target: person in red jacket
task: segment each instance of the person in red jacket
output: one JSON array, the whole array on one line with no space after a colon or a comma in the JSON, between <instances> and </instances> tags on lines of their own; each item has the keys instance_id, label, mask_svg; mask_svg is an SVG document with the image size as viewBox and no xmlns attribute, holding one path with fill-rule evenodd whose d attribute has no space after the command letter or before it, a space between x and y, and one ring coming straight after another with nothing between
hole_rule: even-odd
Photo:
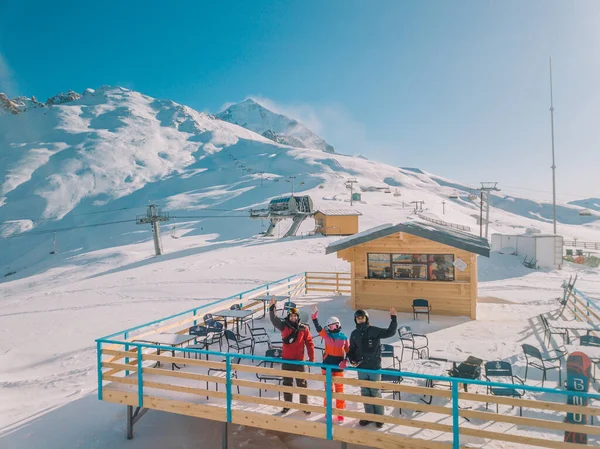
<instances>
[{"instance_id":1,"label":"person in red jacket","mask_svg":"<svg viewBox=\"0 0 600 449\"><path fill-rule=\"evenodd\" d=\"M280 331L282 335L283 348L282 353L282 359L287 360L291 360L304 361L304 351L305 347L310 362L314 362L314 343L308 327L300 322L299 311L295 308L290 309L286 318L282 320L275 316L276 299L272 298L270 302L269 313L270 320L274 327ZM282 363L282 370L286 370L300 372L305 372L305 365L290 364ZM297 387L304 388L308 387L306 379L295 378ZM293 386L293 377L283 377L283 386ZM284 400L288 402L293 402L293 393L284 392ZM300 394L300 403L308 404L307 395ZM284 415L291 409L286 407L281 410ZM304 411L305 414L309 415L310 411Z\"/></svg>"}]
</instances>

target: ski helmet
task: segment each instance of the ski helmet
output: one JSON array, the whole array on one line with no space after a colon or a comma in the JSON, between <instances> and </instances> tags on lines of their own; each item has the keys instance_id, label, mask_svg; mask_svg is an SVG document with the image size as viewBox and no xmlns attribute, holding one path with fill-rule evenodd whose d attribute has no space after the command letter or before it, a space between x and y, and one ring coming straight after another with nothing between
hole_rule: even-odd
<instances>
[{"instance_id":1,"label":"ski helmet","mask_svg":"<svg viewBox=\"0 0 600 449\"><path fill-rule=\"evenodd\" d=\"M295 307L288 309L288 313L287 317L289 318L290 315L294 314L298 316L299 319L300 317L299 312L297 308Z\"/></svg>"},{"instance_id":2,"label":"ski helmet","mask_svg":"<svg viewBox=\"0 0 600 449\"><path fill-rule=\"evenodd\" d=\"M341 329L341 324L338 318L336 317L331 317L327 320L327 324L326 325L329 330L333 332L339 332ZM333 330L331 329L330 328L331 325L337 325Z\"/></svg>"},{"instance_id":3,"label":"ski helmet","mask_svg":"<svg viewBox=\"0 0 600 449\"><path fill-rule=\"evenodd\" d=\"M368 325L369 321L369 317L368 313L364 310L363 309L359 309L355 311L354 318L355 324L358 324L356 318L360 316L364 317L366 318L366 322Z\"/></svg>"}]
</instances>

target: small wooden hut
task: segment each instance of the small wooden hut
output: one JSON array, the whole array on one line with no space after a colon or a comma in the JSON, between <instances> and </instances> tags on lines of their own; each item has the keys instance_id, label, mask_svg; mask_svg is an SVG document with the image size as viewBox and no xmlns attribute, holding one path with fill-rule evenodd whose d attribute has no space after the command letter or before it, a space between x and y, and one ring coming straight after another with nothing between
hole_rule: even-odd
<instances>
[{"instance_id":1,"label":"small wooden hut","mask_svg":"<svg viewBox=\"0 0 600 449\"><path fill-rule=\"evenodd\" d=\"M316 232L325 235L352 235L358 233L358 217L362 214L354 209L345 209L335 208L331 209L327 208L321 208L316 212L314 216L316 227Z\"/></svg>"},{"instance_id":2,"label":"small wooden hut","mask_svg":"<svg viewBox=\"0 0 600 449\"><path fill-rule=\"evenodd\" d=\"M416 221L410 221L398 224L385 224L337 241L326 247L326 254L334 253L351 264L351 295L353 308L386 310L392 306L403 312L412 312L412 300L419 298L427 299L432 307L432 314L467 316L476 320L477 290L477 255L489 257L490 248L486 239L446 226Z\"/></svg>"}]
</instances>

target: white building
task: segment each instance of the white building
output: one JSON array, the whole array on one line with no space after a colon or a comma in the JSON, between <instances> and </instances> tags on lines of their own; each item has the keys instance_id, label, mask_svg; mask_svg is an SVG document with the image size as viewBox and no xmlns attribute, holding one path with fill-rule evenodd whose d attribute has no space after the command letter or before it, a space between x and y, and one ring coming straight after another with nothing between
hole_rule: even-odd
<instances>
[{"instance_id":1,"label":"white building","mask_svg":"<svg viewBox=\"0 0 600 449\"><path fill-rule=\"evenodd\" d=\"M563 237L558 235L546 234L534 234L514 235L492 234L491 239L491 247L492 251L499 251L506 248L510 248L514 249L514 254L528 260L535 259L537 268L562 269L563 258Z\"/></svg>"}]
</instances>

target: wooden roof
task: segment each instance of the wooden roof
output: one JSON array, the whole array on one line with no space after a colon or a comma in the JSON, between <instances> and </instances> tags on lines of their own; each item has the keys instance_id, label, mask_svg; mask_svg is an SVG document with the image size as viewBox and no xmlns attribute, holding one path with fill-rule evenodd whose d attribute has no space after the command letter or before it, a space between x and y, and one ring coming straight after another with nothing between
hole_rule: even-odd
<instances>
[{"instance_id":1,"label":"wooden roof","mask_svg":"<svg viewBox=\"0 0 600 449\"><path fill-rule=\"evenodd\" d=\"M395 224L384 224L334 242L326 248L326 254L328 254L339 251L365 243L396 233L403 232L450 246L487 257L489 257L490 251L489 242L484 238L479 237L469 233L452 228L431 223L427 223L416 221L412 221Z\"/></svg>"},{"instance_id":2,"label":"wooden roof","mask_svg":"<svg viewBox=\"0 0 600 449\"><path fill-rule=\"evenodd\" d=\"M353 209L347 208L321 208L316 211L316 213L321 213L327 216L353 216L362 215L360 212Z\"/></svg>"}]
</instances>

